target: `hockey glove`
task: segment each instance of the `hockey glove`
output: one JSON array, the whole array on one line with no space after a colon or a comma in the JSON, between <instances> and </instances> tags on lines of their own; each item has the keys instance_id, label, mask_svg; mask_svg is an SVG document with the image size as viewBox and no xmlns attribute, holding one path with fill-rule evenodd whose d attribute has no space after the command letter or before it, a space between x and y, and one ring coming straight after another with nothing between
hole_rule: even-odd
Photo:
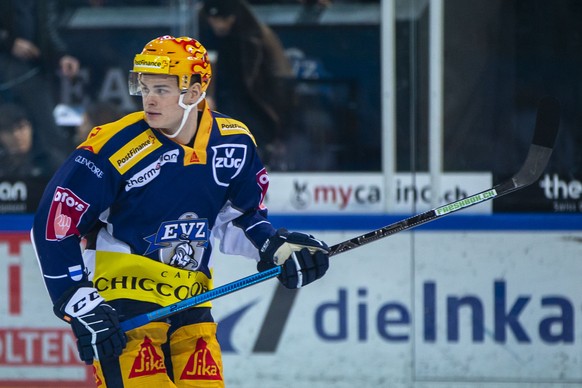
<instances>
[{"instance_id":1,"label":"hockey glove","mask_svg":"<svg viewBox=\"0 0 582 388\"><path fill-rule=\"evenodd\" d=\"M126 345L126 334L121 330L116 310L107 304L90 282L87 282L80 287L64 295L54 306L54 311L57 316L70 323L77 340L77 346L80 357L87 365L91 365L94 359L104 359L119 356Z\"/></svg>"},{"instance_id":2,"label":"hockey glove","mask_svg":"<svg viewBox=\"0 0 582 388\"><path fill-rule=\"evenodd\" d=\"M282 266L281 273L278 278L283 285L290 289L295 289L306 285L322 277L326 272L329 267L329 247L322 241L315 239L313 236L297 232L289 232L284 229L279 229L276 234L269 238L262 247L259 253L260 260L256 268L260 271L264 271L274 267L276 264Z\"/></svg>"}]
</instances>

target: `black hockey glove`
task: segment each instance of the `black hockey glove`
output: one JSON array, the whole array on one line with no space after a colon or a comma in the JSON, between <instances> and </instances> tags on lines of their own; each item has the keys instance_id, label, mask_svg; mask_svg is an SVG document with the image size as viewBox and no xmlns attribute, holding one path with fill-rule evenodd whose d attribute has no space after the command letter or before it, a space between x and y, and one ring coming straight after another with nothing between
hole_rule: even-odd
<instances>
[{"instance_id":1,"label":"black hockey glove","mask_svg":"<svg viewBox=\"0 0 582 388\"><path fill-rule=\"evenodd\" d=\"M329 267L329 248L324 242L314 238L313 236L297 232L289 232L284 229L279 229L276 234L269 238L262 247L259 252L260 258L257 268L260 271L265 271L277 265L282 266L281 273L278 278L283 285L290 289L295 289L306 285L322 277L326 272Z\"/></svg>"},{"instance_id":2,"label":"black hockey glove","mask_svg":"<svg viewBox=\"0 0 582 388\"><path fill-rule=\"evenodd\" d=\"M119 356L126 345L126 334L121 330L116 310L107 304L90 282L86 282L82 286L67 293L55 304L54 311L57 316L70 323L77 340L77 346L80 357L87 365L91 365L94 359L105 359Z\"/></svg>"}]
</instances>

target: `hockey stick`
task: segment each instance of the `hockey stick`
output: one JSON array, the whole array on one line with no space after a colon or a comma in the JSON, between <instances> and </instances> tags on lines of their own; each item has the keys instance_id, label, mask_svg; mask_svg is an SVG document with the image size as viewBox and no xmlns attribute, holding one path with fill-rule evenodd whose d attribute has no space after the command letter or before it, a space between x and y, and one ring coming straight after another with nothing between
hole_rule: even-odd
<instances>
[{"instance_id":1,"label":"hockey stick","mask_svg":"<svg viewBox=\"0 0 582 388\"><path fill-rule=\"evenodd\" d=\"M551 97L546 97L541 100L538 108L533 138L525 161L520 170L510 179L489 189L473 195L416 215L370 232L331 246L329 255L333 256L361 246L385 237L413 228L471 206L503 196L525 187L537 181L545 169L551 155L558 132L560 107L558 101ZM167 317L181 311L218 298L253 285L278 276L282 268L278 266L235 281L209 291L148 313L137 316L121 323L122 330L126 331L139 327L153 321Z\"/></svg>"}]
</instances>

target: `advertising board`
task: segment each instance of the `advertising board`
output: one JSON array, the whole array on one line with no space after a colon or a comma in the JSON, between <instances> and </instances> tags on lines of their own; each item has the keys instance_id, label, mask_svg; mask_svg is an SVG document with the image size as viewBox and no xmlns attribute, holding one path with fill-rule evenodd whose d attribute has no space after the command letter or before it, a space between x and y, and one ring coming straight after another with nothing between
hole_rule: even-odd
<instances>
[{"instance_id":1,"label":"advertising board","mask_svg":"<svg viewBox=\"0 0 582 388\"><path fill-rule=\"evenodd\" d=\"M284 214L309 213L384 213L386 198L386 191L383 174L379 173L269 173L270 183L269 190L265 202L271 212ZM405 173L395 174L392 192L394 200L394 212L401 214L431 210L431 194L430 175L426 173L409 174ZM491 187L491 173L443 173L439 198L442 204L453 202ZM491 201L467 209L472 213L491 213L492 207Z\"/></svg>"},{"instance_id":2,"label":"advertising board","mask_svg":"<svg viewBox=\"0 0 582 388\"><path fill-rule=\"evenodd\" d=\"M352 250L331 259L331 266L324 279L300 290L286 290L273 279L214 301L214 315L219 324L218 336L222 347L227 386L246 387L267 386L322 387L474 387L561 387L565 384L582 384L582 361L579 350L582 328L580 319L582 300L579 291L581 240L581 222L559 222L566 216L520 217L522 227L513 222L511 230L489 229L485 220L496 216L471 216L472 223L460 229L439 228L440 221L435 221L432 228L398 234ZM7 231L4 224L0 243L0 387L95 387L91 369L79 361L73 336L65 324L54 316L26 230ZM221 285L256 272L254 262L245 258L216 254L216 284ZM363 231L350 229L352 215L333 219L326 230L311 230L305 221L302 229L333 244L353 237ZM465 216L450 216L453 221Z\"/></svg>"}]
</instances>

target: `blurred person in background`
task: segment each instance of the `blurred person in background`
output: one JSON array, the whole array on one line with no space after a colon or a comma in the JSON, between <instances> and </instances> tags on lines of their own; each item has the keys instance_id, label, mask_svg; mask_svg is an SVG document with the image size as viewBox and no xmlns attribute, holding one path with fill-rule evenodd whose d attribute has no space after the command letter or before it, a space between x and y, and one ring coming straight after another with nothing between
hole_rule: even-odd
<instances>
[{"instance_id":1,"label":"blurred person in background","mask_svg":"<svg viewBox=\"0 0 582 388\"><path fill-rule=\"evenodd\" d=\"M0 104L0 178L31 178L44 176L48 176L54 169L47 163L37 164L33 157L33 127L25 111L22 107L12 103Z\"/></svg>"},{"instance_id":2,"label":"blurred person in background","mask_svg":"<svg viewBox=\"0 0 582 388\"><path fill-rule=\"evenodd\" d=\"M74 139L75 147L86 140L92 129L98 126L116 121L125 115L119 107L113 103L104 101L99 101L88 104L84 111L81 124L75 128Z\"/></svg>"},{"instance_id":3,"label":"blurred person in background","mask_svg":"<svg viewBox=\"0 0 582 388\"><path fill-rule=\"evenodd\" d=\"M57 99L56 87L57 83L57 72L66 77L75 77L79 71L79 61L68 53L67 47L58 34L59 13L57 0L1 0L0 5L0 87L0 98L5 101L19 103L30 113L30 119L35 130L34 137L34 156L41 164L53 159L58 164L62 162L66 156L66 149L61 145L67 142L67 134L56 125L53 114Z\"/></svg>"},{"instance_id":4,"label":"blurred person in background","mask_svg":"<svg viewBox=\"0 0 582 388\"><path fill-rule=\"evenodd\" d=\"M209 91L210 100L216 110L228 113L235 117L239 117L251 128L261 150L261 156L266 166L272 169L278 169L277 154L282 145L283 132L282 128L289 115L293 101L289 82L293 77L291 64L285 53L281 42L271 28L259 20L245 0L203 0L201 9L202 21L208 23L215 37L217 59L213 66L215 75L212 87Z\"/></svg>"}]
</instances>

